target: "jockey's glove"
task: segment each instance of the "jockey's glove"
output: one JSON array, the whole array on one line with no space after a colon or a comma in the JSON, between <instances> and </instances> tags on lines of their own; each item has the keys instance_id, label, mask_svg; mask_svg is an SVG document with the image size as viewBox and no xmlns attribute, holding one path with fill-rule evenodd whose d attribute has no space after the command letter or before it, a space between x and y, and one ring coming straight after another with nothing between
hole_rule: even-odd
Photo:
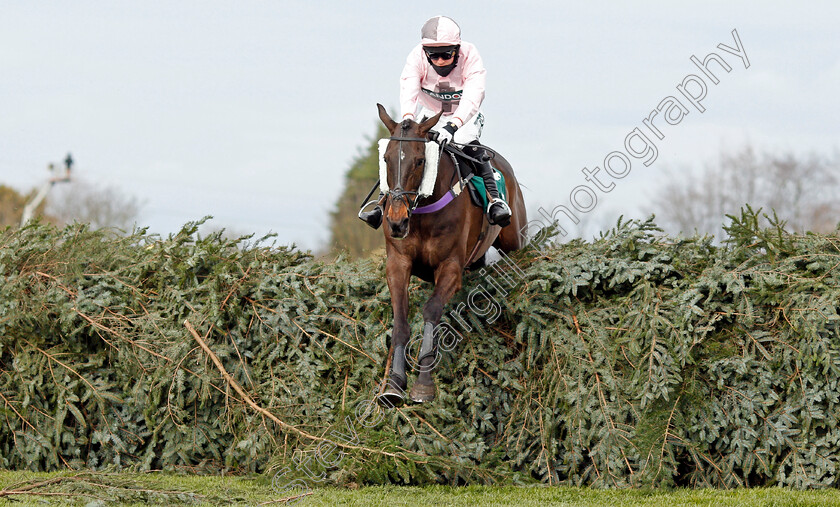
<instances>
[{"instance_id":1,"label":"jockey's glove","mask_svg":"<svg viewBox=\"0 0 840 507\"><path fill-rule=\"evenodd\" d=\"M439 144L444 144L444 142L451 142L455 133L458 129L458 127L453 121L449 121L439 131L437 140Z\"/></svg>"}]
</instances>

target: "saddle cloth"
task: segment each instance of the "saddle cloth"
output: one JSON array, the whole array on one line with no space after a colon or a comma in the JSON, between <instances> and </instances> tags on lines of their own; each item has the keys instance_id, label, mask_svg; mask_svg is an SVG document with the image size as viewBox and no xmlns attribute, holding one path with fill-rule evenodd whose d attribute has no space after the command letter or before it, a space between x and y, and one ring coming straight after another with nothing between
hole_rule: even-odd
<instances>
[{"instance_id":1,"label":"saddle cloth","mask_svg":"<svg viewBox=\"0 0 840 507\"><path fill-rule=\"evenodd\" d=\"M473 174L469 181L469 186L471 198L474 204L486 211L489 201L487 195L485 183L482 177ZM503 174L494 167L493 167L497 188L501 199L507 202L507 198L505 184L505 180Z\"/></svg>"}]
</instances>

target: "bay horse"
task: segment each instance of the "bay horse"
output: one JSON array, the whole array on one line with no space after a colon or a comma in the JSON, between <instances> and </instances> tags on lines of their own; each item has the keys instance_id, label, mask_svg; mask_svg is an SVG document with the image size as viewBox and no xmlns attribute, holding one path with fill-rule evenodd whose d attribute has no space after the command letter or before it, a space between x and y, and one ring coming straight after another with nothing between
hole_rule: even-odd
<instances>
[{"instance_id":1,"label":"bay horse","mask_svg":"<svg viewBox=\"0 0 840 507\"><path fill-rule=\"evenodd\" d=\"M424 328L419 356L419 375L410 392L411 401L422 403L435 399L435 386L431 371L435 361L436 347L434 332L440 322L444 307L461 287L463 271L478 259L482 259L491 245L506 253L522 248L526 241L519 233L527 224L525 205L520 188L511 166L501 155L495 154L492 165L504 174L508 203L512 212L511 223L504 228L490 225L482 209L473 205L466 189L446 205L437 211L420 214L417 206L420 199L419 188L423 179L426 155L425 142L442 113L418 123L412 120L394 121L381 104L377 104L380 119L391 134L383 157L387 168L387 190L383 204L387 283L390 291L394 319L390 360L391 369L387 387L377 400L388 408L403 405L407 385L406 364L406 348L410 333L408 318L408 288L411 275L434 284L433 294L423 307ZM449 154L441 153L433 191L423 202L439 203L461 179Z\"/></svg>"}]
</instances>

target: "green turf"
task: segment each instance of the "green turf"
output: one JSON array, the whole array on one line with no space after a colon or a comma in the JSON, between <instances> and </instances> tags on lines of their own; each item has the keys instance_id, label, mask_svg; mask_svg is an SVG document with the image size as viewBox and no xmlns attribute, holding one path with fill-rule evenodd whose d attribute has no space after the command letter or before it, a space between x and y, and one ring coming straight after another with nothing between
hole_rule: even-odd
<instances>
[{"instance_id":1,"label":"green turf","mask_svg":"<svg viewBox=\"0 0 840 507\"><path fill-rule=\"evenodd\" d=\"M505 505L521 507L550 505L683 506L803 506L840 505L840 490L796 491L775 488L745 489L732 491L706 490L643 491L637 490L600 490L544 486L522 487L408 487L386 486L355 489L317 488L293 504L299 506L324 505L367 506L411 506L432 505L436 506ZM84 493L91 496L80 497L33 495L0 497L0 505L39 506L47 504L103 506L122 505L147 505L152 502L167 506L179 501L176 490L190 494L181 496L181 505L284 505L277 501L284 497L273 490L269 481L262 477L221 477L161 474L99 474L75 476L36 490L42 493ZM25 481L43 481L73 475L0 471L0 491ZM162 495L152 491L169 491ZM126 500L111 501L119 496Z\"/></svg>"}]
</instances>

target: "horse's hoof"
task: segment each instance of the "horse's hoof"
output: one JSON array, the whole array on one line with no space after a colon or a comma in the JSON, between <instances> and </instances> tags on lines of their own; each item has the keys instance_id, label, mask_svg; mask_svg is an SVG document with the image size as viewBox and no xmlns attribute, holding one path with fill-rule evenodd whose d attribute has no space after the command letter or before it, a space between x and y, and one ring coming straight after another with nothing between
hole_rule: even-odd
<instances>
[{"instance_id":1,"label":"horse's hoof","mask_svg":"<svg viewBox=\"0 0 840 507\"><path fill-rule=\"evenodd\" d=\"M384 392L377 398L380 405L386 408L395 408L403 405L405 401L405 390L407 386L407 380L404 376L392 371Z\"/></svg>"},{"instance_id":2,"label":"horse's hoof","mask_svg":"<svg viewBox=\"0 0 840 507\"><path fill-rule=\"evenodd\" d=\"M410 397L413 402L418 403L424 403L434 401L436 394L435 384L422 384L415 381L410 392Z\"/></svg>"},{"instance_id":3,"label":"horse's hoof","mask_svg":"<svg viewBox=\"0 0 840 507\"><path fill-rule=\"evenodd\" d=\"M377 397L378 403L385 408L391 409L402 406L405 401L404 391L400 391L389 387L388 390Z\"/></svg>"}]
</instances>

